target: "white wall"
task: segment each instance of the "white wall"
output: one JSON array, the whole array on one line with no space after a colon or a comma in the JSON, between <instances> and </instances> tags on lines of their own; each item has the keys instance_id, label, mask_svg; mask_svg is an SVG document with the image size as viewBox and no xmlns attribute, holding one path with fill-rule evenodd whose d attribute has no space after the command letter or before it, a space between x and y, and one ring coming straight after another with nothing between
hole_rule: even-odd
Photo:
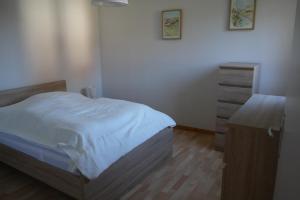
<instances>
[{"instance_id":1,"label":"white wall","mask_svg":"<svg viewBox=\"0 0 300 200\"><path fill-rule=\"evenodd\" d=\"M230 32L226 30L227 25L229 0L130 0L130 6L119 8L101 8L100 18L101 22L101 28L103 87L105 96L130 100L147 104L167 113L176 119L179 124L214 130L215 122L216 96L216 71L219 64L230 61L253 62L258 62L262 64L262 71L260 92L267 94L276 94L280 95L285 93L286 69L291 47L296 6L296 0L259 0L257 7L257 21L255 31L247 32ZM164 41L160 39L160 12L165 9L172 9L179 8L183 9L183 39L179 41Z\"/></svg>"},{"instance_id":2,"label":"white wall","mask_svg":"<svg viewBox=\"0 0 300 200\"><path fill-rule=\"evenodd\" d=\"M289 87L287 107L286 125L286 129L284 135L282 145L281 156L279 166L277 181L276 200L298 200L300 197L300 190L299 186L300 174L300 152L299 148L300 140L300 125L299 121L300 117L300 81L299 77L300 73L300 60L299 56L300 50L300 3L298 0L298 5L296 23L296 29L294 35L294 43L293 60L293 64L290 70L289 76Z\"/></svg>"},{"instance_id":3,"label":"white wall","mask_svg":"<svg viewBox=\"0 0 300 200\"><path fill-rule=\"evenodd\" d=\"M68 89L72 91L79 91L82 87L92 86L101 95L101 80L99 43L98 26L96 21L98 13L97 9L92 7L89 1L85 0L1 0L0 5L0 78L0 90L6 89L55 80L66 79L68 84Z\"/></svg>"}]
</instances>

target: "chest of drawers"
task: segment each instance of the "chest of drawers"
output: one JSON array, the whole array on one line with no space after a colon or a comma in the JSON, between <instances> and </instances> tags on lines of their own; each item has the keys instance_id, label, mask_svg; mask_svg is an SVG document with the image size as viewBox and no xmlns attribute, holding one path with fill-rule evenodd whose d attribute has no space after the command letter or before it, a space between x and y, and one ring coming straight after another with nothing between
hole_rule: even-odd
<instances>
[{"instance_id":1,"label":"chest of drawers","mask_svg":"<svg viewBox=\"0 0 300 200\"><path fill-rule=\"evenodd\" d=\"M225 166L223 171L222 200L272 200L273 196L276 176L278 157L279 159L279 149L281 137L281 133L284 127L285 105L286 97L263 95L254 94L247 102L244 106L231 117L228 123L228 130L226 134L226 139L224 159Z\"/></svg>"},{"instance_id":2,"label":"chest of drawers","mask_svg":"<svg viewBox=\"0 0 300 200\"><path fill-rule=\"evenodd\" d=\"M218 85L217 113L216 126L215 149L222 151L224 150L225 139L225 135L227 130L227 123L229 118L244 105L247 101L253 94L258 92L258 78L259 64L253 63L227 63L219 66Z\"/></svg>"}]
</instances>

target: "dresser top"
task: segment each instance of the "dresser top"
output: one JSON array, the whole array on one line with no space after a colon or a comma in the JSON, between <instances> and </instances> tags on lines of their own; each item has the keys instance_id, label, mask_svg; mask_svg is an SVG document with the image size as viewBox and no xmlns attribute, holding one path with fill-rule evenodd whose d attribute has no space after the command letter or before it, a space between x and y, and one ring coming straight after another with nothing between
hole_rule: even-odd
<instances>
[{"instance_id":1,"label":"dresser top","mask_svg":"<svg viewBox=\"0 0 300 200\"><path fill-rule=\"evenodd\" d=\"M261 65L257 63L244 63L234 62L231 62L227 63L220 65L220 68L226 69L224 68L228 68L232 69L230 68L245 69L253 69Z\"/></svg>"},{"instance_id":2,"label":"dresser top","mask_svg":"<svg viewBox=\"0 0 300 200\"><path fill-rule=\"evenodd\" d=\"M280 131L281 129L285 113L285 105L286 97L255 94L250 98L247 102L239 111L235 113L229 121L229 125L238 125L256 128L267 129L271 128L275 131Z\"/></svg>"}]
</instances>

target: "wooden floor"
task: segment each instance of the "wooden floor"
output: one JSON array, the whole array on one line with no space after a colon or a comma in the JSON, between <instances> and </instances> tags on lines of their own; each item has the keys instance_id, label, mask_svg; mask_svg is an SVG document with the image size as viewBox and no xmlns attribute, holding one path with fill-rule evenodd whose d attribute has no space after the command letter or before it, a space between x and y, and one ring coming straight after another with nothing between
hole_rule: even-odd
<instances>
[{"instance_id":1,"label":"wooden floor","mask_svg":"<svg viewBox=\"0 0 300 200\"><path fill-rule=\"evenodd\" d=\"M175 130L174 148L172 158L166 161L164 165L159 167L142 182L124 196L121 200L210 200L219 200L221 191L222 158L223 154L212 150L213 136L206 134L200 134L196 132L179 130ZM46 185L27 176L5 165L0 163L0 199L3 200L54 200L71 200L71 198L51 188Z\"/></svg>"}]
</instances>

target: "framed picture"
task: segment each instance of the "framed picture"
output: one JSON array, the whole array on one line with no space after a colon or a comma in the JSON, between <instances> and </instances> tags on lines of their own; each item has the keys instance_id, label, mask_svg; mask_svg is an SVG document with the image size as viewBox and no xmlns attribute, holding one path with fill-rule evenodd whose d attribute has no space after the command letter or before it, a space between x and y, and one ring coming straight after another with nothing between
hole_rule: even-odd
<instances>
[{"instance_id":1,"label":"framed picture","mask_svg":"<svg viewBox=\"0 0 300 200\"><path fill-rule=\"evenodd\" d=\"M162 39L169 40L180 40L182 37L182 11L181 9L177 9L175 10L170 10L162 11Z\"/></svg>"},{"instance_id":2,"label":"framed picture","mask_svg":"<svg viewBox=\"0 0 300 200\"><path fill-rule=\"evenodd\" d=\"M256 0L231 0L230 11L229 30L233 31L236 30L254 30L255 26L256 5Z\"/></svg>"}]
</instances>

